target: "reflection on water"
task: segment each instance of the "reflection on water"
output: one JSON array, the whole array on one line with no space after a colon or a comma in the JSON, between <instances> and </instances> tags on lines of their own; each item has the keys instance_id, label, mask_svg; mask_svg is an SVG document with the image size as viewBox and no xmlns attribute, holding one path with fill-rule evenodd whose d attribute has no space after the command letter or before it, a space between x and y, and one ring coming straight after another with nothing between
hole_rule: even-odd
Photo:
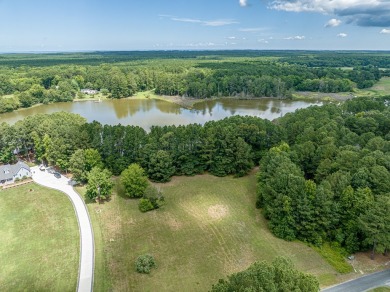
<instances>
[{"instance_id":1,"label":"reflection on water","mask_svg":"<svg viewBox=\"0 0 390 292\"><path fill-rule=\"evenodd\" d=\"M138 125L148 130L152 125L183 125L193 123L203 124L208 121L222 119L229 116L236 115L245 115L261 117L262 118L272 120L300 108L304 108L314 104L322 105L318 102L296 101L290 101L269 99L247 100L225 99L213 100L209 100L195 104L192 110L183 108L178 105L160 100L146 99L147 100L120 99L118 100L108 100L98 103L91 101L68 103L59 103L39 106L10 113L0 114L0 122L6 122L12 124L30 115L41 113L51 113L61 111L76 113L86 118L89 123L95 120L103 124L107 124Z\"/></svg>"}]
</instances>

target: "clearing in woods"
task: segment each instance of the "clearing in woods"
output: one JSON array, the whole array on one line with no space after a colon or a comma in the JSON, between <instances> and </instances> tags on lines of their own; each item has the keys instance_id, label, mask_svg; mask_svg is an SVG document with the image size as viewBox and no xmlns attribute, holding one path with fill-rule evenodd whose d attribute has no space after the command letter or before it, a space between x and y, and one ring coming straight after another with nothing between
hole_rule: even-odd
<instances>
[{"instance_id":1,"label":"clearing in woods","mask_svg":"<svg viewBox=\"0 0 390 292\"><path fill-rule=\"evenodd\" d=\"M253 261L271 260L278 255L290 257L300 270L315 274L323 285L329 285L341 280L336 272L317 252L300 242L287 242L273 236L268 229L266 221L255 207L255 174L241 178L226 177L220 178L209 175L202 175L191 177L174 177L170 183L158 184L165 196L166 204L161 209L142 214L138 209L138 200L127 199L120 195L114 194L111 200L103 204L87 203L90 213L95 235L96 253L95 280L94 291L208 291L213 283L231 273L246 269ZM152 254L156 258L157 269L153 269L150 275L136 274L134 262L138 256L146 253ZM84 195L86 189L78 188L79 192Z\"/></svg>"}]
</instances>

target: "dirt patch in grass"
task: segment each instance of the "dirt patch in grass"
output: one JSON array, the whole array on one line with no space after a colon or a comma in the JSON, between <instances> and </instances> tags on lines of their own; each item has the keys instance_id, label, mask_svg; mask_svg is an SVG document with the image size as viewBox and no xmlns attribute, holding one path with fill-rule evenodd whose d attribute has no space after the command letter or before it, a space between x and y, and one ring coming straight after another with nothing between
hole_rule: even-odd
<instances>
[{"instance_id":1,"label":"dirt patch in grass","mask_svg":"<svg viewBox=\"0 0 390 292\"><path fill-rule=\"evenodd\" d=\"M355 259L350 261L352 265L357 272L361 274L371 273L388 268L390 267L390 255L386 256L382 254L376 254L374 260L371 259L371 252L361 252L354 255Z\"/></svg>"},{"instance_id":2,"label":"dirt patch in grass","mask_svg":"<svg viewBox=\"0 0 390 292\"><path fill-rule=\"evenodd\" d=\"M183 226L182 222L181 222L171 214L169 213L167 213L165 217L164 221L172 231L176 231L180 230Z\"/></svg>"},{"instance_id":3,"label":"dirt patch in grass","mask_svg":"<svg viewBox=\"0 0 390 292\"><path fill-rule=\"evenodd\" d=\"M227 206L218 204L219 205L214 205L208 208L208 215L213 219L221 219L225 217L229 214L229 210Z\"/></svg>"}]
</instances>

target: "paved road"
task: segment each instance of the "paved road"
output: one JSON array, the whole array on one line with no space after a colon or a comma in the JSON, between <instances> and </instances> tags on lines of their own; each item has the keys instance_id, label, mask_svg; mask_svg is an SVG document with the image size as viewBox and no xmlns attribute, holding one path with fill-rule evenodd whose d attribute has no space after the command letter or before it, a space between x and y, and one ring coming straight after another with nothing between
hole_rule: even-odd
<instances>
[{"instance_id":1,"label":"paved road","mask_svg":"<svg viewBox=\"0 0 390 292\"><path fill-rule=\"evenodd\" d=\"M343 283L326 289L323 289L322 292L362 292L367 291L376 287L383 286L390 286L390 269L384 271L371 274L349 281Z\"/></svg>"},{"instance_id":2,"label":"paved road","mask_svg":"<svg viewBox=\"0 0 390 292\"><path fill-rule=\"evenodd\" d=\"M87 209L83 201L80 197L74 190L72 186L68 184L69 180L63 176L59 179L55 178L53 174L50 174L45 171L41 171L38 167L32 167L31 169L33 173L33 180L37 183L44 186L62 191L69 197L73 204L78 220L80 235L80 261L77 292L91 292L93 288L94 257L94 241L92 229Z\"/></svg>"}]
</instances>

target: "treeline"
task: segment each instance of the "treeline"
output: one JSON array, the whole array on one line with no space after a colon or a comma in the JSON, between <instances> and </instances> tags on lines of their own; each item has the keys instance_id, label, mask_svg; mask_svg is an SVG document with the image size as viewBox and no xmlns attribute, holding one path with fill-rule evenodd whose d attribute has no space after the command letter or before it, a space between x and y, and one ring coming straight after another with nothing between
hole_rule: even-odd
<instances>
[{"instance_id":1,"label":"treeline","mask_svg":"<svg viewBox=\"0 0 390 292\"><path fill-rule=\"evenodd\" d=\"M337 246L343 247L349 252L355 252L370 247L379 252L384 252L390 248L390 173L390 119L389 98L377 99L357 98L346 102L343 106L328 105L321 107L313 107L288 114L278 120L278 125L287 132L287 142L273 148L261 159L258 180L258 197L257 206L263 209L264 214L269 221L269 226L274 234L287 240L299 239L319 246L324 242L331 242Z\"/></svg>"},{"instance_id":2,"label":"treeline","mask_svg":"<svg viewBox=\"0 0 390 292\"><path fill-rule=\"evenodd\" d=\"M373 66L381 68L390 68L389 51L334 51L278 50L230 50L208 51L123 51L101 52L70 53L14 54L4 54L0 55L0 66L8 66L14 68L23 66L40 67L45 67L59 65L89 65L96 66L109 63L120 63L141 60L172 59L180 59L219 60L227 58L240 58L238 57L253 58L265 57L272 58L278 58L283 62L293 63L305 65L312 67L350 67Z\"/></svg>"},{"instance_id":3,"label":"treeline","mask_svg":"<svg viewBox=\"0 0 390 292\"><path fill-rule=\"evenodd\" d=\"M154 90L157 95L176 95L203 98L223 96L266 97L289 98L293 91L344 92L353 91L354 87L363 88L369 87L388 73L372 65L354 67L352 71L328 67L311 67L304 64L292 64L280 61L276 58L268 58L266 51L257 58L254 52L239 56L238 52L232 56L219 52L209 55L200 52L184 53L174 52L160 55L156 52L147 59L147 54L135 53L133 55L125 52L121 54L67 54L39 55L35 57L20 55L5 55L0 57L0 64L12 59L16 64L0 67L0 113L8 112L21 107L29 107L35 104L65 101L71 101L77 97L84 98L79 89L85 88L98 90L112 98L128 97L139 91ZM103 60L109 62L97 65L77 65L66 62L50 66L18 66L16 61L24 58L44 61L45 57L57 60L82 60L83 56L87 60L99 57ZM113 58L110 63L109 55ZM282 53L275 52L275 56Z\"/></svg>"},{"instance_id":4,"label":"treeline","mask_svg":"<svg viewBox=\"0 0 390 292\"><path fill-rule=\"evenodd\" d=\"M278 145L286 136L283 130L269 121L251 117L244 117L236 116L219 121L208 122L203 126L199 125L152 127L150 133L137 126L107 125L102 125L98 122L86 123L84 119L76 115L62 112L49 115L38 115L29 117L11 126L4 123L0 126L0 158L2 162L9 162L16 159L15 148L18 154L26 156L30 153L34 154L37 159L59 167L65 172L69 169L73 154L79 149L94 149L99 153L104 166L110 170L113 174L118 175L132 163L138 163L145 169L150 179L157 181L167 181L174 175L193 175L203 173L207 171L218 176L232 175L241 176L247 174L269 148Z\"/></svg>"},{"instance_id":5,"label":"treeline","mask_svg":"<svg viewBox=\"0 0 390 292\"><path fill-rule=\"evenodd\" d=\"M293 52L291 56L285 56L281 58L281 61L295 64L305 65L311 67L346 67L350 68L370 66L390 69L389 52L379 51L331 51L316 52L310 51L303 51L299 52Z\"/></svg>"}]
</instances>

